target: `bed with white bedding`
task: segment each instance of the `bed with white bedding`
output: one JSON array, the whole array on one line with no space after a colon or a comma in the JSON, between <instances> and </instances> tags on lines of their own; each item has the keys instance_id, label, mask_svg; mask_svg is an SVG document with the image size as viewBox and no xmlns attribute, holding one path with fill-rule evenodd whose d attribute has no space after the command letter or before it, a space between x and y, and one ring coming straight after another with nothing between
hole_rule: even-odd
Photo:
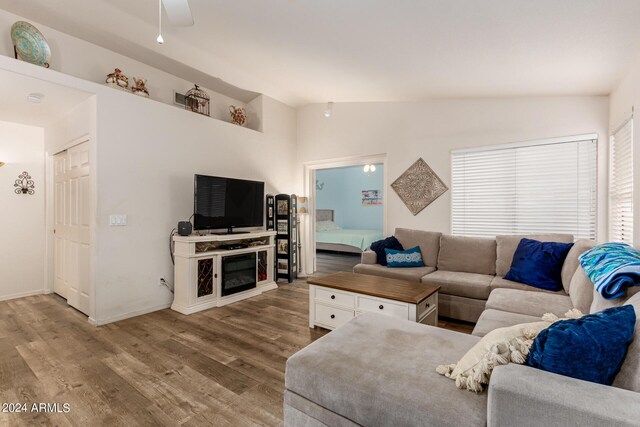
<instances>
[{"instance_id":1,"label":"bed with white bedding","mask_svg":"<svg viewBox=\"0 0 640 427\"><path fill-rule=\"evenodd\" d=\"M338 227L334 221L334 211L326 209L318 209L316 212L316 249L342 252L361 253L366 249L375 241L383 239L383 234L381 230L353 229L343 229Z\"/></svg>"}]
</instances>

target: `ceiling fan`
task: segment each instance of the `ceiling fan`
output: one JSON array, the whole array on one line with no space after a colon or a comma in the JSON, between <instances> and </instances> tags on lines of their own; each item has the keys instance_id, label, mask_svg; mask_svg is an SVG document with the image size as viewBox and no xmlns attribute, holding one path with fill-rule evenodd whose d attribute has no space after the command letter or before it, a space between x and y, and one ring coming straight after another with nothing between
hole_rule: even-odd
<instances>
[{"instance_id":1,"label":"ceiling fan","mask_svg":"<svg viewBox=\"0 0 640 427\"><path fill-rule=\"evenodd\" d=\"M159 30L157 40L158 44L163 44L164 40L162 36L162 8L163 6L171 24L174 26L181 26L186 27L194 25L194 20L189 5L188 0L158 0L158 18Z\"/></svg>"}]
</instances>

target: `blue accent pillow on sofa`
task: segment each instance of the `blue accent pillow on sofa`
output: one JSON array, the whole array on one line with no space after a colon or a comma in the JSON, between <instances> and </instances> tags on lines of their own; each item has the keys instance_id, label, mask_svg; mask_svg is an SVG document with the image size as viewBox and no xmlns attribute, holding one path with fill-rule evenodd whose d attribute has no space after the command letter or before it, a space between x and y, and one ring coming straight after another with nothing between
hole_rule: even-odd
<instances>
[{"instance_id":1,"label":"blue accent pillow on sofa","mask_svg":"<svg viewBox=\"0 0 640 427\"><path fill-rule=\"evenodd\" d=\"M385 248L387 267L391 268L404 267L424 267L424 263L419 245L410 249L404 251Z\"/></svg>"},{"instance_id":2,"label":"blue accent pillow on sofa","mask_svg":"<svg viewBox=\"0 0 640 427\"><path fill-rule=\"evenodd\" d=\"M561 271L566 257L574 243L542 242L535 240L522 238L515 252L510 269L504 279L518 282L542 289L552 291L558 291L563 288L562 283Z\"/></svg>"},{"instance_id":3,"label":"blue accent pillow on sofa","mask_svg":"<svg viewBox=\"0 0 640 427\"><path fill-rule=\"evenodd\" d=\"M633 305L625 305L608 309L576 319L558 321L539 333L534 341L527 358L527 365L547 371L571 377L600 384L611 385L623 362L629 345L633 338L636 321L636 315Z\"/></svg>"},{"instance_id":4,"label":"blue accent pillow on sofa","mask_svg":"<svg viewBox=\"0 0 640 427\"><path fill-rule=\"evenodd\" d=\"M392 236L385 239L374 242L370 245L370 249L376 253L377 263L384 266L387 266L385 248L397 250L402 250L404 249L400 243L395 237L396 236Z\"/></svg>"}]
</instances>

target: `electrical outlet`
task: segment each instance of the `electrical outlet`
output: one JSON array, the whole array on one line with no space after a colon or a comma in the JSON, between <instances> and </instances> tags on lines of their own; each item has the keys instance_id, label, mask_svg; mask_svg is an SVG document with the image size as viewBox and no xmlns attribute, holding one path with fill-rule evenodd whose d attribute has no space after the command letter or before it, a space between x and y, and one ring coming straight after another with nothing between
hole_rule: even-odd
<instances>
[{"instance_id":1,"label":"electrical outlet","mask_svg":"<svg viewBox=\"0 0 640 427\"><path fill-rule=\"evenodd\" d=\"M112 226L126 226L128 222L127 215L117 214L119 215L113 214L112 213L109 217L109 225Z\"/></svg>"}]
</instances>

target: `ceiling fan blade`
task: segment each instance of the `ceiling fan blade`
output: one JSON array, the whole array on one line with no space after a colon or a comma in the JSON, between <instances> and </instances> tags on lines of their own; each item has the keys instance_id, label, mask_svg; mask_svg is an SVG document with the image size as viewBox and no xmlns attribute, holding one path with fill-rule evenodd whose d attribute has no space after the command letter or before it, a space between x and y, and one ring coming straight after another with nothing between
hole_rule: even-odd
<instances>
[{"instance_id":1,"label":"ceiling fan blade","mask_svg":"<svg viewBox=\"0 0 640 427\"><path fill-rule=\"evenodd\" d=\"M163 5L166 13L170 22L174 26L190 26L194 25L194 20L187 0L162 0Z\"/></svg>"}]
</instances>

